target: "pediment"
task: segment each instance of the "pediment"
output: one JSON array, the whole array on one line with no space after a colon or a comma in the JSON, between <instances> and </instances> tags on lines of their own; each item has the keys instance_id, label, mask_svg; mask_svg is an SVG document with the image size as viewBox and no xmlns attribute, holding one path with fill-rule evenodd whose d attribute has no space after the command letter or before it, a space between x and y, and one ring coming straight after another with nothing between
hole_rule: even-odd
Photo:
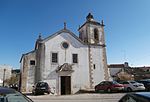
<instances>
[{"instance_id":1,"label":"pediment","mask_svg":"<svg viewBox=\"0 0 150 102\"><path fill-rule=\"evenodd\" d=\"M71 64L65 63L63 65L59 66L56 70L56 72L73 72L74 71Z\"/></svg>"},{"instance_id":2,"label":"pediment","mask_svg":"<svg viewBox=\"0 0 150 102\"><path fill-rule=\"evenodd\" d=\"M46 38L42 40L42 43L46 42L51 39L55 37L64 33L70 34L70 35L78 41L83 44L85 44L82 40L78 39L80 38L76 36L77 35L73 33L69 30L67 29L63 29L53 34Z\"/></svg>"}]
</instances>

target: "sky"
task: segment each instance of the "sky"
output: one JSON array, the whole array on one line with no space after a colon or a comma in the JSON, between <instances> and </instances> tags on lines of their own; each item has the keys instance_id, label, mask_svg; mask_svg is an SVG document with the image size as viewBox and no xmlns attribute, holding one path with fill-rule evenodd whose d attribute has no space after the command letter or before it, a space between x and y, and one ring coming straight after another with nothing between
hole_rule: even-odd
<instances>
[{"instance_id":1,"label":"sky","mask_svg":"<svg viewBox=\"0 0 150 102\"><path fill-rule=\"evenodd\" d=\"M65 21L67 24L67 29L71 30L74 33L78 36L78 27L84 23L89 12L93 14L95 20L99 22L104 19L105 29L105 35L107 56L107 60L108 64L121 64L125 62L128 62L130 66L150 66L150 48L149 44L150 40L150 0L0 0L0 60L0 65L4 65L4 64L12 66L14 68L20 68L20 61L22 54L29 52L34 50L35 42L41 32L43 38L47 37L62 29Z\"/></svg>"}]
</instances>

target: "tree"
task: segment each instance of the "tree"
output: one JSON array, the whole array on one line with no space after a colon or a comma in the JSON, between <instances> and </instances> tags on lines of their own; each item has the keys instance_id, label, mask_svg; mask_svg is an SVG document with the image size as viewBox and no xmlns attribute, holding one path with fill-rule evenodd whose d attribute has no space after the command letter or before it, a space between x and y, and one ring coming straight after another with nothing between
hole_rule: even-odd
<instances>
[{"instance_id":1,"label":"tree","mask_svg":"<svg viewBox=\"0 0 150 102\"><path fill-rule=\"evenodd\" d=\"M134 77L131 75L125 72L121 72L117 74L117 75L120 81L121 80L134 80Z\"/></svg>"},{"instance_id":2,"label":"tree","mask_svg":"<svg viewBox=\"0 0 150 102\"><path fill-rule=\"evenodd\" d=\"M10 78L5 80L5 84L9 85L18 84L19 78L15 76L14 76L10 77Z\"/></svg>"}]
</instances>

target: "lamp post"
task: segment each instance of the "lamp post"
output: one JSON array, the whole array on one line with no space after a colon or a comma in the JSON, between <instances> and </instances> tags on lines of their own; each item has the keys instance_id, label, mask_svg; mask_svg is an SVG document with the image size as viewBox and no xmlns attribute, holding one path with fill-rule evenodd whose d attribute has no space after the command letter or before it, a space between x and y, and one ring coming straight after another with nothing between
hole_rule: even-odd
<instances>
[{"instance_id":1,"label":"lamp post","mask_svg":"<svg viewBox=\"0 0 150 102\"><path fill-rule=\"evenodd\" d=\"M5 70L4 68L3 79L3 87L4 87L5 75L6 68Z\"/></svg>"}]
</instances>

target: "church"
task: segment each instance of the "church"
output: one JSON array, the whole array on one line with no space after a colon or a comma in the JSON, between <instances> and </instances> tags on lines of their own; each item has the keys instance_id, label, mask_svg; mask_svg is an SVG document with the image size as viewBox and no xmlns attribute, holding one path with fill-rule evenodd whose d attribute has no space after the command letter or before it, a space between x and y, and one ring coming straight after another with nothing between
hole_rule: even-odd
<instances>
[{"instance_id":1,"label":"church","mask_svg":"<svg viewBox=\"0 0 150 102\"><path fill-rule=\"evenodd\" d=\"M49 36L45 38L42 38L40 34L38 38L36 41L34 50L30 52L23 54L20 61L21 77L20 84L20 88L22 92L31 92L34 84L40 81L43 81L48 83L51 89L51 91L57 95L61 95L72 94L76 93L81 90L85 90L94 89L94 86L104 80L109 80L110 78L109 69L108 71L107 63L106 48L104 30L104 25L103 20L100 22L95 21L93 16L90 12L86 18L86 20L84 24L78 28L79 33L79 37L75 34L69 30L67 28L65 22L64 24L64 28Z\"/></svg>"}]
</instances>

